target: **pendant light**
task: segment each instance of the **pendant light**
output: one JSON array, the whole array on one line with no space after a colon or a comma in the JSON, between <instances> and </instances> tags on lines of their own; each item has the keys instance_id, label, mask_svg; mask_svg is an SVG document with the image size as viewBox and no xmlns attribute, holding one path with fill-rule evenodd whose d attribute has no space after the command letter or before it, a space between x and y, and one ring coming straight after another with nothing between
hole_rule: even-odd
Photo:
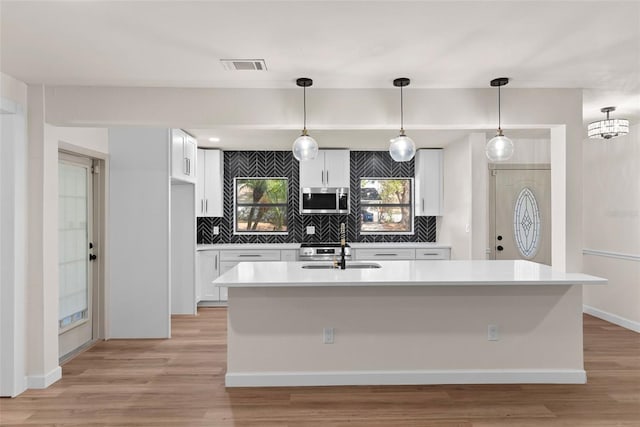
<instances>
[{"instance_id":1,"label":"pendant light","mask_svg":"<svg viewBox=\"0 0 640 427\"><path fill-rule=\"evenodd\" d=\"M403 126L403 87L410 85L410 78L398 78L393 81L394 87L400 87L400 91L401 123L400 132L398 136L390 140L389 152L393 160L397 162L401 162L410 161L415 156L416 150L414 142L410 138L406 136Z\"/></svg>"},{"instance_id":2,"label":"pendant light","mask_svg":"<svg viewBox=\"0 0 640 427\"><path fill-rule=\"evenodd\" d=\"M606 113L606 119L590 123L588 126L588 138L611 139L620 136L627 135L629 132L629 121L625 119L610 119L609 113L615 111L616 107L603 107L600 112Z\"/></svg>"},{"instance_id":3,"label":"pendant light","mask_svg":"<svg viewBox=\"0 0 640 427\"><path fill-rule=\"evenodd\" d=\"M303 161L315 159L318 153L318 144L313 138L308 135L306 127L306 87L312 86L313 82L311 78L298 78L296 81L296 85L303 88L303 108L304 114L303 129L301 135L294 141L292 149L294 157L299 161Z\"/></svg>"},{"instance_id":4,"label":"pendant light","mask_svg":"<svg viewBox=\"0 0 640 427\"><path fill-rule=\"evenodd\" d=\"M490 85L493 87L498 87L498 109L499 117L497 133L495 137L488 141L486 145L486 155L489 160L494 161L501 161L508 160L513 155L514 149L514 144L510 139L503 135L503 132L501 128L501 106L500 87L508 84L509 78L504 77L491 80Z\"/></svg>"}]
</instances>

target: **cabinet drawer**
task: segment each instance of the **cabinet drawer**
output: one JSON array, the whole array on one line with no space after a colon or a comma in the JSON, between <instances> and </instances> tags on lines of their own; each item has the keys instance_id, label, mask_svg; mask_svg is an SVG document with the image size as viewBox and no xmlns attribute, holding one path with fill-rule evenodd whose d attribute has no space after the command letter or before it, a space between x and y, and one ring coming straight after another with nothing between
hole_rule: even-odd
<instances>
[{"instance_id":1,"label":"cabinet drawer","mask_svg":"<svg viewBox=\"0 0 640 427\"><path fill-rule=\"evenodd\" d=\"M415 259L415 249L360 249L360 248L356 250L356 259L359 260L411 260Z\"/></svg>"},{"instance_id":2,"label":"cabinet drawer","mask_svg":"<svg viewBox=\"0 0 640 427\"><path fill-rule=\"evenodd\" d=\"M297 261L297 257L298 251L296 250L281 250L281 261Z\"/></svg>"},{"instance_id":3,"label":"cabinet drawer","mask_svg":"<svg viewBox=\"0 0 640 427\"><path fill-rule=\"evenodd\" d=\"M221 252L220 257L221 261L234 261L238 262L243 261L280 261L280 250L271 250L267 251L261 250L226 250Z\"/></svg>"},{"instance_id":4,"label":"cabinet drawer","mask_svg":"<svg viewBox=\"0 0 640 427\"><path fill-rule=\"evenodd\" d=\"M431 249L415 249L415 256L416 260L426 260L430 259L437 260L446 260L450 259L450 249L446 248L435 248Z\"/></svg>"}]
</instances>

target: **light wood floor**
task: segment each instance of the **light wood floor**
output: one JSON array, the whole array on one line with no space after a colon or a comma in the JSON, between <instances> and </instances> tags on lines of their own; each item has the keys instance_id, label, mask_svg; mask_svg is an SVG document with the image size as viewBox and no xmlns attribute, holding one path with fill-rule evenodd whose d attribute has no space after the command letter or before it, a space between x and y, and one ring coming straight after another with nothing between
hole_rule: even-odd
<instances>
[{"instance_id":1,"label":"light wood floor","mask_svg":"<svg viewBox=\"0 0 640 427\"><path fill-rule=\"evenodd\" d=\"M640 426L640 335L585 315L585 362L589 382L585 385L508 385L336 387L225 389L224 382L226 351L226 308L200 309L198 317L177 317L173 319L173 338L169 340L114 340L99 343L63 366L63 379L45 390L30 390L14 399L0 399L0 424L8 426L40 425L71 426L107 425L112 426L358 426Z\"/></svg>"}]
</instances>

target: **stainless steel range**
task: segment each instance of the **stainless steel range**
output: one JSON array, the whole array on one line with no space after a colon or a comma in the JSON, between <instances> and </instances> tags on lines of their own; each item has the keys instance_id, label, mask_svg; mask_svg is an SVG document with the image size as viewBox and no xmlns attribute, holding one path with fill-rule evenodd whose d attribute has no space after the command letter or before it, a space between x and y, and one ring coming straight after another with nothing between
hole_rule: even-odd
<instances>
[{"instance_id":1,"label":"stainless steel range","mask_svg":"<svg viewBox=\"0 0 640 427\"><path fill-rule=\"evenodd\" d=\"M299 261L333 261L334 259L339 260L341 255L341 248L339 243L323 243L302 243L299 252ZM348 243L345 247L345 260L351 260L351 249Z\"/></svg>"}]
</instances>

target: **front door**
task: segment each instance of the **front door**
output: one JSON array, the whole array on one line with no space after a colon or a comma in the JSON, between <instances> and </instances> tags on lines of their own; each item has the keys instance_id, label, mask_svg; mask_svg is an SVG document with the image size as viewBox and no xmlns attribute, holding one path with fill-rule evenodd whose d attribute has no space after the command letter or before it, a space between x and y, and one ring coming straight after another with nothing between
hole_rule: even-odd
<instances>
[{"instance_id":1,"label":"front door","mask_svg":"<svg viewBox=\"0 0 640 427\"><path fill-rule=\"evenodd\" d=\"M93 205L92 194L92 159L59 153L59 219L59 314L58 318L59 338L59 357L63 358L92 341L93 337L92 295L93 293L91 263L93 244L91 240L92 232Z\"/></svg>"},{"instance_id":2,"label":"front door","mask_svg":"<svg viewBox=\"0 0 640 427\"><path fill-rule=\"evenodd\" d=\"M501 260L524 259L549 265L551 264L551 199L550 170L547 165L492 165L491 173L490 228L491 258Z\"/></svg>"}]
</instances>

